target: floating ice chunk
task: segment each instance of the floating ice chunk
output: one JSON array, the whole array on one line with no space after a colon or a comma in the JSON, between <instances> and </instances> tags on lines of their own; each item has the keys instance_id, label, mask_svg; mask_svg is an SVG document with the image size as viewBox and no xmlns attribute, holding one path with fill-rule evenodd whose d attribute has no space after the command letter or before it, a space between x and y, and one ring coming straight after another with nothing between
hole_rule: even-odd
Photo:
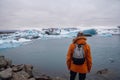
<instances>
[{"instance_id":1,"label":"floating ice chunk","mask_svg":"<svg viewBox=\"0 0 120 80\"><path fill-rule=\"evenodd\" d=\"M114 61L114 59L113 58L109 58L109 60L112 64Z\"/></svg>"},{"instance_id":2,"label":"floating ice chunk","mask_svg":"<svg viewBox=\"0 0 120 80\"><path fill-rule=\"evenodd\" d=\"M9 43L5 42L6 43L0 44L0 49L9 48L17 47L23 44L19 43L11 43L13 42Z\"/></svg>"},{"instance_id":3,"label":"floating ice chunk","mask_svg":"<svg viewBox=\"0 0 120 80\"><path fill-rule=\"evenodd\" d=\"M68 34L70 32L62 29L61 30L60 36L61 35Z\"/></svg>"},{"instance_id":4,"label":"floating ice chunk","mask_svg":"<svg viewBox=\"0 0 120 80\"><path fill-rule=\"evenodd\" d=\"M110 33L101 33L103 34L98 34L98 36L107 37L112 37L112 34Z\"/></svg>"},{"instance_id":5,"label":"floating ice chunk","mask_svg":"<svg viewBox=\"0 0 120 80\"><path fill-rule=\"evenodd\" d=\"M18 40L10 39L4 40L0 40L0 49L9 48L17 47L22 45L23 44L25 43L23 42L27 42L32 40L21 38Z\"/></svg>"},{"instance_id":6,"label":"floating ice chunk","mask_svg":"<svg viewBox=\"0 0 120 80\"><path fill-rule=\"evenodd\" d=\"M21 38L17 41L20 42L27 42L32 40L28 39Z\"/></svg>"},{"instance_id":7,"label":"floating ice chunk","mask_svg":"<svg viewBox=\"0 0 120 80\"><path fill-rule=\"evenodd\" d=\"M4 43L4 41L2 40L0 40L0 44Z\"/></svg>"},{"instance_id":8,"label":"floating ice chunk","mask_svg":"<svg viewBox=\"0 0 120 80\"><path fill-rule=\"evenodd\" d=\"M86 29L88 30L84 30L83 33L86 34L94 35L98 33L97 32L95 29Z\"/></svg>"}]
</instances>

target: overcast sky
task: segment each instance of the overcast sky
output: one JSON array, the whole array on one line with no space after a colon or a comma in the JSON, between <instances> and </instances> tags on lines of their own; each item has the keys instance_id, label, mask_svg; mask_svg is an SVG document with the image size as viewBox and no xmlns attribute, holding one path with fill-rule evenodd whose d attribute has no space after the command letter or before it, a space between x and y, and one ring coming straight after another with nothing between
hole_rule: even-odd
<instances>
[{"instance_id":1,"label":"overcast sky","mask_svg":"<svg viewBox=\"0 0 120 80\"><path fill-rule=\"evenodd\" d=\"M35 27L39 28L40 27L52 27L65 26L63 27L72 26L89 26L93 25L108 26L116 26L120 25L120 0L0 0L0 29L11 29Z\"/></svg>"}]
</instances>

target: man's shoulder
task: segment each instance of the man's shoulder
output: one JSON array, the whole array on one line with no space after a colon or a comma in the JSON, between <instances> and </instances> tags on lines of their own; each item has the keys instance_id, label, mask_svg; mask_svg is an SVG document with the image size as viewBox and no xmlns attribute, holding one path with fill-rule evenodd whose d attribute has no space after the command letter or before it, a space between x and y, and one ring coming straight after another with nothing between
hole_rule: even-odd
<instances>
[{"instance_id":1,"label":"man's shoulder","mask_svg":"<svg viewBox=\"0 0 120 80\"><path fill-rule=\"evenodd\" d=\"M90 45L86 43L85 46L87 49L90 49Z\"/></svg>"},{"instance_id":2,"label":"man's shoulder","mask_svg":"<svg viewBox=\"0 0 120 80\"><path fill-rule=\"evenodd\" d=\"M75 46L74 42L73 44L72 42L70 45L71 48L74 48Z\"/></svg>"}]
</instances>

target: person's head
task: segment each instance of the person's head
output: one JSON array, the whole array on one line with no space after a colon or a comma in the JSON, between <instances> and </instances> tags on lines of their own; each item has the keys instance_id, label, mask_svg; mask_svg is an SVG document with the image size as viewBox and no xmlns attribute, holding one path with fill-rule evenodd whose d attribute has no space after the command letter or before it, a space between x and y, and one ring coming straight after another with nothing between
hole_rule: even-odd
<instances>
[{"instance_id":1,"label":"person's head","mask_svg":"<svg viewBox=\"0 0 120 80\"><path fill-rule=\"evenodd\" d=\"M85 36L84 35L82 32L78 32L77 37L81 36Z\"/></svg>"}]
</instances>

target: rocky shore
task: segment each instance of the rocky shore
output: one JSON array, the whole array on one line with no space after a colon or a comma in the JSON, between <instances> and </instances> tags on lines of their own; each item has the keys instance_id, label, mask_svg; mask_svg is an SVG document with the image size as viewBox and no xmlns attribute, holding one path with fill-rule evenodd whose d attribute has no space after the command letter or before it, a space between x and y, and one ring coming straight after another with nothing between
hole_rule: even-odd
<instances>
[{"instance_id":1,"label":"rocky shore","mask_svg":"<svg viewBox=\"0 0 120 80\"><path fill-rule=\"evenodd\" d=\"M65 80L65 79L58 77L54 78L44 74L33 75L33 66L29 64L23 64L17 65L13 65L11 60L4 57L5 56L0 56L0 80Z\"/></svg>"},{"instance_id":2,"label":"rocky shore","mask_svg":"<svg viewBox=\"0 0 120 80\"><path fill-rule=\"evenodd\" d=\"M0 80L67 80L69 79L69 74L66 79L65 78L57 77L52 77L45 74L41 74L41 72L39 75L39 73L36 75L33 74L33 66L29 64L24 64L16 65L12 64L12 61L11 60L4 57L5 56L0 56ZM86 80L119 80L120 78L118 75L116 75L108 69L106 68L99 70L94 73L90 73L90 75L87 75L87 76Z\"/></svg>"}]
</instances>

